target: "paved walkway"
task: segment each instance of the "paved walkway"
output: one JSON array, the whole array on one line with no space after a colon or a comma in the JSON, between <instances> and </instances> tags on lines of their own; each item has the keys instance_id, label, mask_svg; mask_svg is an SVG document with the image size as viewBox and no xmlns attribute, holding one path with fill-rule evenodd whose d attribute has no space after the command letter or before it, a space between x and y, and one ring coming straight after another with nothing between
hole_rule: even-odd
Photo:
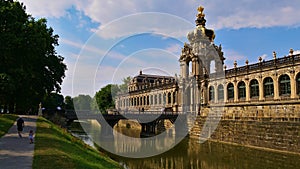
<instances>
[{"instance_id":1,"label":"paved walkway","mask_svg":"<svg viewBox=\"0 0 300 169\"><path fill-rule=\"evenodd\" d=\"M19 168L26 169L31 169L32 167L33 156L34 150L34 144L30 144L28 136L29 136L29 131L31 130L36 131L36 122L37 116L23 116L23 115L19 117L22 117L25 123L25 126L22 134L23 138L19 138L19 137L17 133L16 121L14 124L9 130L7 134L0 138L0 169L15 169Z\"/></svg>"}]
</instances>

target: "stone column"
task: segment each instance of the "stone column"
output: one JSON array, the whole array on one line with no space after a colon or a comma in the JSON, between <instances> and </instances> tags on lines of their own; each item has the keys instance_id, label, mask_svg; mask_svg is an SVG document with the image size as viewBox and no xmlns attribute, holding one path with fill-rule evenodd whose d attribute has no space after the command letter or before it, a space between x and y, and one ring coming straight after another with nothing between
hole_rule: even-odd
<instances>
[{"instance_id":1,"label":"stone column","mask_svg":"<svg viewBox=\"0 0 300 169\"><path fill-rule=\"evenodd\" d=\"M184 97L183 86L179 86L178 97L177 103L178 105L178 112L184 113L184 107L183 109L184 103L183 104Z\"/></svg>"},{"instance_id":2,"label":"stone column","mask_svg":"<svg viewBox=\"0 0 300 169\"><path fill-rule=\"evenodd\" d=\"M257 81L259 82L259 100L264 100L264 92L263 81L261 80Z\"/></svg>"},{"instance_id":3,"label":"stone column","mask_svg":"<svg viewBox=\"0 0 300 169\"><path fill-rule=\"evenodd\" d=\"M199 74L199 68L198 57L194 57L192 60L193 62L193 75L198 76Z\"/></svg>"},{"instance_id":4,"label":"stone column","mask_svg":"<svg viewBox=\"0 0 300 169\"><path fill-rule=\"evenodd\" d=\"M238 100L238 89L237 82L235 82L234 85L234 102L237 102Z\"/></svg>"},{"instance_id":5,"label":"stone column","mask_svg":"<svg viewBox=\"0 0 300 169\"><path fill-rule=\"evenodd\" d=\"M228 96L227 89L227 85L225 84L223 85L224 99L224 103L228 102Z\"/></svg>"},{"instance_id":6,"label":"stone column","mask_svg":"<svg viewBox=\"0 0 300 169\"><path fill-rule=\"evenodd\" d=\"M218 103L218 86L214 86L214 102L217 103Z\"/></svg>"},{"instance_id":7,"label":"stone column","mask_svg":"<svg viewBox=\"0 0 300 169\"><path fill-rule=\"evenodd\" d=\"M152 93L152 99L151 103L152 101L152 106L155 106L155 101L154 103L155 97L155 93Z\"/></svg>"},{"instance_id":8,"label":"stone column","mask_svg":"<svg viewBox=\"0 0 300 169\"><path fill-rule=\"evenodd\" d=\"M245 82L246 88L246 101L250 101L250 84L248 81L246 84Z\"/></svg>"},{"instance_id":9,"label":"stone column","mask_svg":"<svg viewBox=\"0 0 300 169\"><path fill-rule=\"evenodd\" d=\"M194 94L195 92L194 87L192 84L191 89L189 92L190 92L190 111L193 111L194 101L195 101L194 98Z\"/></svg>"},{"instance_id":10,"label":"stone column","mask_svg":"<svg viewBox=\"0 0 300 169\"><path fill-rule=\"evenodd\" d=\"M279 90L278 79L276 75L274 79L273 77L274 92L274 98L275 100L280 98L279 95Z\"/></svg>"},{"instance_id":11,"label":"stone column","mask_svg":"<svg viewBox=\"0 0 300 169\"><path fill-rule=\"evenodd\" d=\"M203 103L206 104L208 103L207 91L207 87L205 86L203 86L203 93L201 93L203 98Z\"/></svg>"},{"instance_id":12,"label":"stone column","mask_svg":"<svg viewBox=\"0 0 300 169\"><path fill-rule=\"evenodd\" d=\"M194 58L193 57L191 63L192 61L192 70L191 68L192 72L192 75L196 75L195 72L196 68L195 70L196 66L196 63Z\"/></svg>"},{"instance_id":13,"label":"stone column","mask_svg":"<svg viewBox=\"0 0 300 169\"><path fill-rule=\"evenodd\" d=\"M197 81L196 89L197 89L195 94L196 102L196 110L194 111L198 112L200 110L201 100L201 95L200 97L201 91L201 87L199 83Z\"/></svg>"},{"instance_id":14,"label":"stone column","mask_svg":"<svg viewBox=\"0 0 300 169\"><path fill-rule=\"evenodd\" d=\"M295 76L294 78L295 74L293 73L292 73L290 78L291 92L291 98L296 98L297 94L296 93L296 85Z\"/></svg>"},{"instance_id":15,"label":"stone column","mask_svg":"<svg viewBox=\"0 0 300 169\"><path fill-rule=\"evenodd\" d=\"M181 70L181 74L184 79L186 79L188 76L188 69L187 64L185 60L186 59L182 60L181 60L180 64Z\"/></svg>"}]
</instances>

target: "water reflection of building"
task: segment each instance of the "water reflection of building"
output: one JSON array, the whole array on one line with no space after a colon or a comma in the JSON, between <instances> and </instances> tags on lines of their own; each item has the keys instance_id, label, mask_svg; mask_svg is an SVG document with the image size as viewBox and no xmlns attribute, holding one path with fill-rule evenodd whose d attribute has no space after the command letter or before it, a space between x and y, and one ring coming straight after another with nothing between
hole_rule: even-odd
<instances>
[{"instance_id":1,"label":"water reflection of building","mask_svg":"<svg viewBox=\"0 0 300 169\"><path fill-rule=\"evenodd\" d=\"M170 134L169 135L169 131L162 133L163 136L159 137L156 137L152 139L147 139L133 138L140 134L140 131L136 130L124 129L131 133L131 137L130 135L126 136L122 130L122 128L118 129L114 130L114 147L117 154L121 154L122 155L127 156L131 154L141 153L149 149L152 149L158 152L172 148L175 143L175 136L174 134ZM172 133L172 129L169 129L167 130L171 130Z\"/></svg>"},{"instance_id":2,"label":"water reflection of building","mask_svg":"<svg viewBox=\"0 0 300 169\"><path fill-rule=\"evenodd\" d=\"M224 58L221 45L219 46L215 45L213 41L215 36L212 30L206 29L203 8L199 7L196 22L196 28L187 35L189 42L184 45L179 61L181 70L180 75L174 77L143 74L143 72L133 78L128 87L128 93L118 95L116 99L116 108L122 111L160 111L163 107L171 110L175 112L200 112L204 114L209 112L209 108L216 107L221 104L225 107L225 116L261 116L284 117L291 118L300 117L299 94L300 96L300 55L295 53L291 48L288 56L278 58L275 51L273 54L273 60L264 61L260 56L257 63L251 64L246 60L245 65L238 67L236 60L233 68L227 69L224 63Z\"/></svg>"}]
</instances>

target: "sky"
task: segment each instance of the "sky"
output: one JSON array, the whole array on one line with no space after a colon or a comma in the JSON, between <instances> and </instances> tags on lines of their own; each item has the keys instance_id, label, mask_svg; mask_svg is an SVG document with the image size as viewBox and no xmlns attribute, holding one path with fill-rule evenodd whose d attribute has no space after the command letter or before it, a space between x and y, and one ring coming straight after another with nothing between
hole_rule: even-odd
<instances>
[{"instance_id":1,"label":"sky","mask_svg":"<svg viewBox=\"0 0 300 169\"><path fill-rule=\"evenodd\" d=\"M216 35L214 42L217 45L221 44L226 59L224 64L231 69L236 59L238 66L243 66L248 58L250 64L257 62L260 56L266 60L272 59L272 52L276 50L278 58L288 54L291 47L296 53L300 53L300 0L287 0L283 1L273 0L237 0L183 0L98 0L40 0L36 1L30 0L20 0L26 7L26 12L37 18L47 18L48 26L54 28L54 33L59 35L59 45L56 49L58 54L64 57L68 69L62 85L62 95L75 97L80 94L88 94L92 96L104 86L111 83L117 84L121 83L123 78L137 75L141 69L145 73L158 74L172 76L180 74L180 68L178 60L184 43L188 43L186 35L195 28L195 22L198 6L203 6L206 20L206 28L213 29Z\"/></svg>"}]
</instances>

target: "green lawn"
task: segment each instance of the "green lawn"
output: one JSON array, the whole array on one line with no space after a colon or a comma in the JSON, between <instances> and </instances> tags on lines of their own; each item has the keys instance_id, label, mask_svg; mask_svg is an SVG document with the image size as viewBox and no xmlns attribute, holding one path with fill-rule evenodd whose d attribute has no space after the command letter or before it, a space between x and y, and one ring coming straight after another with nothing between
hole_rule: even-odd
<instances>
[{"instance_id":1,"label":"green lawn","mask_svg":"<svg viewBox=\"0 0 300 169\"><path fill-rule=\"evenodd\" d=\"M85 144L80 140L74 137L64 129L62 129L49 121L43 118L39 118L37 121L37 127L35 139L35 147L33 165L33 169L41 169L39 168L48 169L77 169L93 169L99 168L106 169L121 168L118 163L112 160L108 157L96 150Z\"/></svg>"},{"instance_id":2,"label":"green lawn","mask_svg":"<svg viewBox=\"0 0 300 169\"><path fill-rule=\"evenodd\" d=\"M7 133L7 132L14 123L18 117L17 115L7 114L0 114L0 137L1 137Z\"/></svg>"}]
</instances>

